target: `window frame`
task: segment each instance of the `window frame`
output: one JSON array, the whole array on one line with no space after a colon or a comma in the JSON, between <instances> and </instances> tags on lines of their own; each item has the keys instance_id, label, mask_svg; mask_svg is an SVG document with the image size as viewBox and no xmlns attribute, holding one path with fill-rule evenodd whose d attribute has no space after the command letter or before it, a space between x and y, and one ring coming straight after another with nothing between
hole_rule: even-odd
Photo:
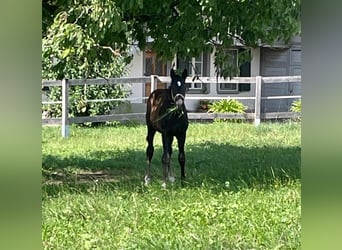
<instances>
[{"instance_id":1,"label":"window frame","mask_svg":"<svg viewBox=\"0 0 342 250\"><path fill-rule=\"evenodd\" d=\"M219 94L234 93L238 93L239 91L238 83L230 82L218 82L217 85L217 91ZM231 85L236 87L234 88L221 88L221 84L231 84Z\"/></svg>"},{"instance_id":2,"label":"window frame","mask_svg":"<svg viewBox=\"0 0 342 250\"><path fill-rule=\"evenodd\" d=\"M178 58L176 55L177 61L181 60L182 62L187 64L189 73L188 77L194 78L197 75L201 77L203 76L204 66L204 58L209 58L211 57L206 57L204 56L204 52L202 52L197 58L195 57L184 59ZM186 83L188 87L187 88L188 93L191 94L209 94L210 87L208 83L204 83L198 80L193 80L195 81L188 82ZM196 64L200 64L200 72L196 72L199 74L196 74L195 70L192 68L196 68ZM207 62L208 65L211 62ZM201 60L196 60L199 59Z\"/></svg>"},{"instance_id":3,"label":"window frame","mask_svg":"<svg viewBox=\"0 0 342 250\"><path fill-rule=\"evenodd\" d=\"M228 94L239 93L239 85L238 83L230 82L217 82L217 93L220 94ZM236 53L236 55L232 58L236 58L236 67L238 67L239 63L239 48L230 48L229 51L235 51ZM231 85L236 87L234 88L221 88L221 84L231 84Z\"/></svg>"}]
</instances>

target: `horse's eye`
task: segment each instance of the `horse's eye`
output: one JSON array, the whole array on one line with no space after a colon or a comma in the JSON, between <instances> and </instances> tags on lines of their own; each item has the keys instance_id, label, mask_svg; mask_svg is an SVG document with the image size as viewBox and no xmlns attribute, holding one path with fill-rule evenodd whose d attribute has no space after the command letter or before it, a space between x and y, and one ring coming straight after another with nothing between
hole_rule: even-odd
<instances>
[{"instance_id":1,"label":"horse's eye","mask_svg":"<svg viewBox=\"0 0 342 250\"><path fill-rule=\"evenodd\" d=\"M177 81L178 88L179 87L181 86L181 82L179 81Z\"/></svg>"}]
</instances>

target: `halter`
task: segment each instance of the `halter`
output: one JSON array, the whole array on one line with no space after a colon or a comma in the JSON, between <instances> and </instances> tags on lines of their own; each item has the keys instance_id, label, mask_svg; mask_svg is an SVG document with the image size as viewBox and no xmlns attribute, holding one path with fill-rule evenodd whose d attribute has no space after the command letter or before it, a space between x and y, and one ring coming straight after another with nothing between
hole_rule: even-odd
<instances>
[{"instance_id":1,"label":"halter","mask_svg":"<svg viewBox=\"0 0 342 250\"><path fill-rule=\"evenodd\" d=\"M181 99L185 100L185 96L179 93L177 93L174 97L173 92L171 87L170 91L171 89L171 95L173 102L176 102L176 97L180 97Z\"/></svg>"}]
</instances>

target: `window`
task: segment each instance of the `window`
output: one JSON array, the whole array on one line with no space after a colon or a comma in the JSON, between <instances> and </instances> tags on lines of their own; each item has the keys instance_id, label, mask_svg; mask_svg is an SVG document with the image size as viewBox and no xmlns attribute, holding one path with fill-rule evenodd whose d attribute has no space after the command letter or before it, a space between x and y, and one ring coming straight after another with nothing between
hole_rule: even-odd
<instances>
[{"instance_id":1,"label":"window","mask_svg":"<svg viewBox=\"0 0 342 250\"><path fill-rule=\"evenodd\" d=\"M239 91L238 90L238 84L236 83L217 83L219 84L219 88L218 88L220 93L229 92Z\"/></svg>"},{"instance_id":2,"label":"window","mask_svg":"<svg viewBox=\"0 0 342 250\"><path fill-rule=\"evenodd\" d=\"M239 54L240 52L244 52L251 53L242 48L239 49L229 49L229 53L231 54L231 60L230 64L232 65L236 65L236 67L239 67L239 77L250 77L250 61L248 61L239 65ZM250 83L242 83L226 82L222 82L217 84L217 92L221 94L230 93L234 93L246 91L250 91Z\"/></svg>"},{"instance_id":3,"label":"window","mask_svg":"<svg viewBox=\"0 0 342 250\"><path fill-rule=\"evenodd\" d=\"M209 89L209 88L208 84L204 83L203 83L198 79L194 79L195 76L209 76L210 56L208 53L201 53L198 57L186 58L184 59L177 57L177 68L182 69L180 70L187 69L188 71L188 76L193 78L194 80L186 83L189 93L208 93Z\"/></svg>"},{"instance_id":4,"label":"window","mask_svg":"<svg viewBox=\"0 0 342 250\"><path fill-rule=\"evenodd\" d=\"M217 83L217 89L218 93L233 93L238 91L238 83L224 82L222 83ZM229 51L228 51L231 56L230 59L232 60L228 63L231 65L238 67L238 50L236 49L229 49Z\"/></svg>"},{"instance_id":5,"label":"window","mask_svg":"<svg viewBox=\"0 0 342 250\"><path fill-rule=\"evenodd\" d=\"M144 53L144 74L145 76L156 75L165 76L167 71L167 65L161 60L157 58L157 54L153 51L149 50L146 50Z\"/></svg>"}]
</instances>

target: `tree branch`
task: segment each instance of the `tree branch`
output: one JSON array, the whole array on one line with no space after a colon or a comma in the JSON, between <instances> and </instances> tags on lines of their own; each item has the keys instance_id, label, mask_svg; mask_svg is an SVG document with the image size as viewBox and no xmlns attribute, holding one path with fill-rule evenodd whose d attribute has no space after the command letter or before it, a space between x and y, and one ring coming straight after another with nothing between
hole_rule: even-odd
<instances>
[{"instance_id":1,"label":"tree branch","mask_svg":"<svg viewBox=\"0 0 342 250\"><path fill-rule=\"evenodd\" d=\"M120 57L122 56L119 49L114 50L113 48L109 46L105 46L97 45L99 47L105 49L109 49L112 53L114 56L118 56Z\"/></svg>"},{"instance_id":2,"label":"tree branch","mask_svg":"<svg viewBox=\"0 0 342 250\"><path fill-rule=\"evenodd\" d=\"M245 45L245 40L239 36L238 35L234 35L228 32L227 35L240 41L241 43L241 44Z\"/></svg>"}]
</instances>

